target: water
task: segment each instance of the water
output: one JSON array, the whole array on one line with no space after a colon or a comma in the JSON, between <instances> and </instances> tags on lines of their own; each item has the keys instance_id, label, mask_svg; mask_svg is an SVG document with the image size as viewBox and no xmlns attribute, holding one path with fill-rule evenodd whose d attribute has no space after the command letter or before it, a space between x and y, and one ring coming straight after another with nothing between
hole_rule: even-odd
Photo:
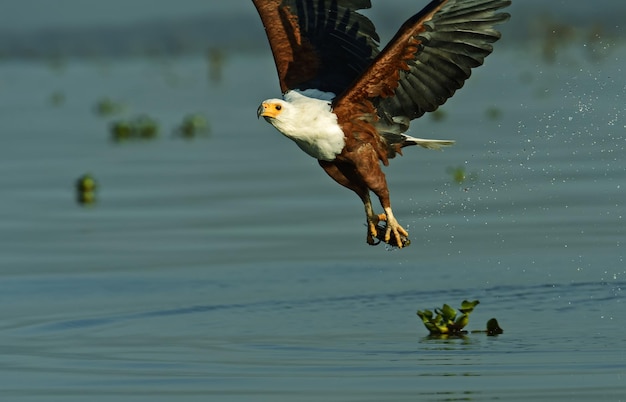
<instances>
[{"instance_id":1,"label":"water","mask_svg":"<svg viewBox=\"0 0 626 402\"><path fill-rule=\"evenodd\" d=\"M625 141L623 61L626 49L618 42L606 48L561 48L556 63L543 61L538 44L512 45L504 42L446 107L442 122L426 117L413 123L412 135L457 139L457 145L442 152L409 149L387 169L395 215L410 231L412 246L398 251L366 246L362 207L355 195L333 183L313 161L254 114L260 100L277 95L273 61L264 53L227 53L221 81L211 81L205 57L39 60L5 60L0 66L0 186L4 189L0 204L0 396L4 400L151 400L287 401L476 400L625 400L626 340L624 333L624 176ZM468 329L482 329L488 319L496 316L505 332L496 338L474 333L460 339L430 339L414 312L448 303L457 308L463 299L480 299ZM113 143L108 136L111 121L144 113L158 119L162 134L154 140ZM211 137L185 140L171 133L184 116L195 111L205 114L211 122ZM88 171L99 181L98 203L80 207L74 200L74 180ZM122 114L105 118L93 112L95 103L106 96L126 105ZM461 166L468 179L457 185L448 171Z\"/></svg>"}]
</instances>

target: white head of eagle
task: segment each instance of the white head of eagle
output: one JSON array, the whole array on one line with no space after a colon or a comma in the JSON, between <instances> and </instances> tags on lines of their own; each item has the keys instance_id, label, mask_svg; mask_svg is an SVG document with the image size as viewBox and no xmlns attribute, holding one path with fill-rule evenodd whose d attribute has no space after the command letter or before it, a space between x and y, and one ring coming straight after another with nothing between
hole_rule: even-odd
<instances>
[{"instance_id":1,"label":"white head of eagle","mask_svg":"<svg viewBox=\"0 0 626 402\"><path fill-rule=\"evenodd\" d=\"M304 151L311 156L319 160L332 161L340 154L345 145L344 134L337 122L337 117L331 110L330 97L334 98L334 94L317 91L307 91L303 93L296 91L289 91L284 95L284 99L269 99L262 102L257 111L257 116L263 117L281 133L294 141Z\"/></svg>"}]
</instances>

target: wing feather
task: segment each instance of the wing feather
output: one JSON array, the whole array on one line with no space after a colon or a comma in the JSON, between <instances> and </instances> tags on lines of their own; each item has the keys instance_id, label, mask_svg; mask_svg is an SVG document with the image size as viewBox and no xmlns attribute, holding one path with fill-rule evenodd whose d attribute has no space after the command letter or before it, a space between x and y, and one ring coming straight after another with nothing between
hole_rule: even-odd
<instances>
[{"instance_id":1,"label":"wing feather","mask_svg":"<svg viewBox=\"0 0 626 402\"><path fill-rule=\"evenodd\" d=\"M370 0L252 0L260 16L270 43L277 69L282 93L292 89L315 89L336 93L343 92L370 63L378 53L378 44L379 38L371 21L357 11L371 7Z\"/></svg>"},{"instance_id":2,"label":"wing feather","mask_svg":"<svg viewBox=\"0 0 626 402\"><path fill-rule=\"evenodd\" d=\"M384 124L393 125L396 118L414 119L421 116L426 112L434 111L459 89L471 74L471 69L482 65L486 56L493 52L492 44L500 38L500 33L492 27L509 19L509 14L497 12L510 4L510 0L433 0L423 10L406 21L395 36L351 87L334 101L334 108L343 116L347 116L347 110L359 104L361 110L368 110L382 120Z\"/></svg>"},{"instance_id":3,"label":"wing feather","mask_svg":"<svg viewBox=\"0 0 626 402\"><path fill-rule=\"evenodd\" d=\"M388 122L395 116L401 115L411 119L417 118L428 112L434 111L456 92L471 75L471 70L483 64L485 59L493 50L492 44L500 38L500 33L494 29L494 25L506 21L510 16L497 10L510 5L510 0L451 0L434 15L432 19L424 23L425 30L416 36L422 45L421 51L416 54L414 59L408 63L409 69L401 72L400 79L409 82L409 86L403 85L401 91L422 91L426 88L441 87L448 90L436 93L443 95L425 101L408 103L400 101L399 97L378 98L374 102L381 118Z\"/></svg>"}]
</instances>

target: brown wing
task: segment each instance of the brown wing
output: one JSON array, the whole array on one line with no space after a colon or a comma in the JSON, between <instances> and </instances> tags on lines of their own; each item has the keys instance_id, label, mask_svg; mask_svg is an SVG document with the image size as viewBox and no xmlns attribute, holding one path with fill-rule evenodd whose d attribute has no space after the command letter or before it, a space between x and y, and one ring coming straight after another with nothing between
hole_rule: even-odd
<instances>
[{"instance_id":1,"label":"brown wing","mask_svg":"<svg viewBox=\"0 0 626 402\"><path fill-rule=\"evenodd\" d=\"M337 94L344 91L366 68L378 53L378 36L371 21L356 11L370 7L370 0L252 0L258 11L267 34L276 64L281 89L283 93L291 89L303 90L312 88Z\"/></svg>"},{"instance_id":2,"label":"brown wing","mask_svg":"<svg viewBox=\"0 0 626 402\"><path fill-rule=\"evenodd\" d=\"M369 120L373 123L376 118L382 118L384 123L393 124L396 117L412 119L434 110L454 94L471 74L471 69L482 64L485 57L492 52L491 44L500 38L500 33L492 28L496 24L506 21L510 15L496 11L511 4L510 0L433 0L422 11L408 20L370 66L344 94L335 100L335 113L347 117L351 110L360 110L374 116Z\"/></svg>"}]
</instances>

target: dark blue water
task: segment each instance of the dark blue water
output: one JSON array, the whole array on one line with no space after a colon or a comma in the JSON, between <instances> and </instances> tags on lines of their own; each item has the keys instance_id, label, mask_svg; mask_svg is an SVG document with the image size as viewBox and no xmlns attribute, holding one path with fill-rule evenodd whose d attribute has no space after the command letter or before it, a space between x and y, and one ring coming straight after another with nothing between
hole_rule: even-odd
<instances>
[{"instance_id":1,"label":"dark blue water","mask_svg":"<svg viewBox=\"0 0 626 402\"><path fill-rule=\"evenodd\" d=\"M458 144L442 152L410 149L387 169L395 213L411 234L411 247L392 251L366 245L362 207L354 195L332 182L312 159L254 115L259 101L278 93L273 63L268 53L227 52L220 79L211 75L204 56L18 60L9 58L0 63L0 185L3 189L0 205L0 396L7 400L218 400L222 401L403 400L624 400L626 371L624 229L625 138L623 61L625 47L618 41L589 41L582 47L559 42L554 59L544 52L547 42L507 43L507 39L445 107L442 121L426 117L413 123L412 135L456 139ZM498 338L474 333L458 339L431 339L414 312L448 303L457 308L463 299L482 301L471 316L469 329L482 329L489 318L496 317L505 331ZM145 114L157 120L161 131L158 138L117 143L110 140L110 122ZM211 122L210 136L186 140L172 133L188 113L201 113ZM99 181L96 204L82 207L75 202L74 180L89 172ZM99 116L93 108L105 96L124 105L116 116ZM468 178L456 184L450 171L462 167Z\"/></svg>"}]
</instances>

